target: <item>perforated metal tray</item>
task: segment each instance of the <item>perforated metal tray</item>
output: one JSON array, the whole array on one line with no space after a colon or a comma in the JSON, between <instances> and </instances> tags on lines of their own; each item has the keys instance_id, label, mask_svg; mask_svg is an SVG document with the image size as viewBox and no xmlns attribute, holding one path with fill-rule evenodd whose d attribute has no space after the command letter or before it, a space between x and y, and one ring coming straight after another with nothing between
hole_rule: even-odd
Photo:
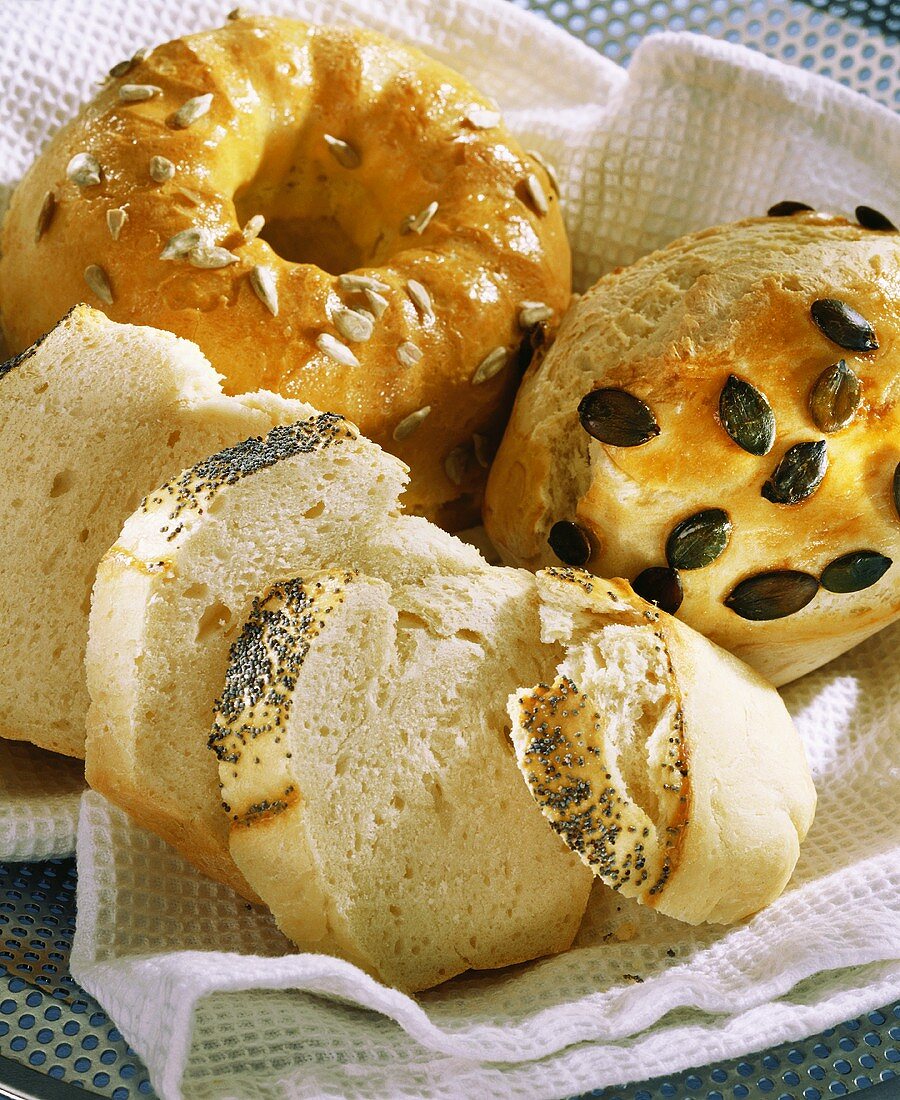
<instances>
[{"instance_id":1,"label":"perforated metal tray","mask_svg":"<svg viewBox=\"0 0 900 1100\"><path fill-rule=\"evenodd\" d=\"M67 861L0 866L0 1097L75 1100L85 1091L116 1100L155 1096L145 1068L97 1003L80 990L67 971L75 920L75 861ZM900 110L900 0L812 0L808 3L767 0L511 0L558 23L614 61L625 64L642 37L661 30L692 30L747 45L787 62L828 75ZM603 1100L822 1100L865 1090L868 1098L900 1097L900 1001L806 1040L727 1062L624 1088L609 1088L588 1095Z\"/></svg>"}]
</instances>

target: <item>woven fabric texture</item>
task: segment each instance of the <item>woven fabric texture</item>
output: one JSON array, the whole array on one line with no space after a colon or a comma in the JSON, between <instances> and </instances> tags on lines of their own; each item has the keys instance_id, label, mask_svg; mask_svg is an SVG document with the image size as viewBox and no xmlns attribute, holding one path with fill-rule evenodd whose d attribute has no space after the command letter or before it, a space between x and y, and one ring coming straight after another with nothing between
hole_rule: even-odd
<instances>
[{"instance_id":1,"label":"woven fabric texture","mask_svg":"<svg viewBox=\"0 0 900 1100\"><path fill-rule=\"evenodd\" d=\"M557 1096L656 1075L791 1039L885 1003L900 992L900 825L896 820L896 731L900 722L899 629L894 627L785 692L807 745L820 793L820 810L792 884L779 903L733 931L688 929L597 889L576 949L564 956L494 974L472 975L415 1000L383 988L348 964L323 957L295 955L267 917L196 874L155 838L135 828L96 795L85 795L79 833L79 919L72 974L97 998L144 1061L162 1098L381 1096ZM627 73L554 27L498 0L297 1L259 5L313 20L359 22L415 42L462 71L499 100L516 132L559 166L578 287L687 231L755 213L786 197L847 213L862 201L897 219L895 182L900 174L900 120L886 109L827 81L722 42L675 34L656 36L640 46ZM12 185L51 131L72 113L106 68L143 45L222 21L224 10L207 0L42 4L42 20L21 0L7 0L1 14L0 57L11 86L0 120L1 182ZM0 827L0 852L10 831Z\"/></svg>"}]
</instances>

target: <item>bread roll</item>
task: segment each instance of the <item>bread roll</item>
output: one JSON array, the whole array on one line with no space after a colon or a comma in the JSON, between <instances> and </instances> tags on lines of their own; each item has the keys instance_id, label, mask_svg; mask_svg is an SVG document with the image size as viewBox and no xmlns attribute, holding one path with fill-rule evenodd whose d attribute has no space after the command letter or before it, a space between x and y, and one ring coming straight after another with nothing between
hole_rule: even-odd
<instances>
[{"instance_id":1,"label":"bread roll","mask_svg":"<svg viewBox=\"0 0 900 1100\"><path fill-rule=\"evenodd\" d=\"M552 348L526 377L490 477L485 514L486 529L506 562L535 568L564 561L603 576L619 576L780 685L820 665L889 623L900 613L900 276L900 237L894 232L868 230L839 218L803 212L791 217L758 218L696 233L601 279L570 311Z\"/></svg>"},{"instance_id":2,"label":"bread roll","mask_svg":"<svg viewBox=\"0 0 900 1100\"><path fill-rule=\"evenodd\" d=\"M0 367L0 449L4 472L0 485L0 691L0 736L29 742L74 757L83 757L88 696L83 666L91 591L97 564L145 493L167 477L214 450L308 414L308 407L267 393L225 398L218 377L194 344L154 329L116 324L87 306L78 306L33 347Z\"/></svg>"},{"instance_id":3,"label":"bread roll","mask_svg":"<svg viewBox=\"0 0 900 1100\"><path fill-rule=\"evenodd\" d=\"M779 694L755 672L678 621L635 596L626 582L597 579L580 570L550 569L537 574L544 642L562 644L566 653L552 681L516 693L509 706L518 763L534 797L557 832L603 882L637 901L688 923L732 923L757 911L780 895L792 873L815 810L816 796L801 743Z\"/></svg>"},{"instance_id":4,"label":"bread roll","mask_svg":"<svg viewBox=\"0 0 900 1100\"><path fill-rule=\"evenodd\" d=\"M231 821L230 848L239 868L273 912L280 927L301 949L341 955L386 983L410 991L428 988L470 968L496 968L565 949L572 943L590 892L592 876L538 814L517 771L507 732L506 700L520 682L547 674L558 647L541 645L533 578L527 573L492 568L467 577L433 574L410 586L351 573L314 573L275 586L257 603L233 650L212 738Z\"/></svg>"},{"instance_id":5,"label":"bread roll","mask_svg":"<svg viewBox=\"0 0 900 1100\"><path fill-rule=\"evenodd\" d=\"M459 574L487 569L477 552L416 517L398 517L398 497L406 481L406 467L364 438L343 418L326 412L213 455L156 490L126 522L118 539L100 563L93 597L87 663L90 694L86 769L88 782L142 824L167 840L205 873L252 898L253 894L228 854L228 820L221 810L216 761L207 748L215 700L224 682L230 646L239 633L255 598L273 582L339 563L346 568L365 567L376 575L411 581L435 571Z\"/></svg>"}]
</instances>

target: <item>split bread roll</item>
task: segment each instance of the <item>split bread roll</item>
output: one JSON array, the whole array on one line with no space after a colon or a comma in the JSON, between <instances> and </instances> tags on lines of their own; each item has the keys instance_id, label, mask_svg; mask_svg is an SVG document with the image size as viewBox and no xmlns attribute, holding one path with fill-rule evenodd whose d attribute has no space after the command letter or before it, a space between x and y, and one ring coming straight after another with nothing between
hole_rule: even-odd
<instances>
[{"instance_id":1,"label":"split bread roll","mask_svg":"<svg viewBox=\"0 0 900 1100\"><path fill-rule=\"evenodd\" d=\"M593 877L540 818L515 767L506 716L507 696L526 678L541 677L552 665L556 647L541 645L533 577L519 571L492 569L475 577L433 575L413 585L395 584L350 572L313 573L272 587L257 604L233 650L213 734L225 802L231 815L230 849L239 867L273 913L282 931L302 949L330 953L350 960L387 984L412 991L428 988L470 968L497 968L566 949L572 942L587 903Z\"/></svg>"},{"instance_id":2,"label":"split bread roll","mask_svg":"<svg viewBox=\"0 0 900 1100\"><path fill-rule=\"evenodd\" d=\"M226 398L210 365L194 344L157 330L113 323L88 306L76 306L37 344L0 367L0 448L5 473L0 481L0 624L0 737L22 740L74 757L83 757L88 696L83 667L91 592L97 564L145 493L166 478L214 450L309 414L308 406L266 393Z\"/></svg>"},{"instance_id":3,"label":"split bread roll","mask_svg":"<svg viewBox=\"0 0 900 1100\"><path fill-rule=\"evenodd\" d=\"M570 310L544 359L527 373L490 476L483 520L505 563L534 569L562 563L630 580L638 591L756 668L780 685L830 660L900 616L900 235L862 213L868 227L808 212L742 221L695 233L602 278Z\"/></svg>"},{"instance_id":4,"label":"split bread roll","mask_svg":"<svg viewBox=\"0 0 900 1100\"><path fill-rule=\"evenodd\" d=\"M159 834L204 872L249 897L255 896L228 854L228 818L222 813L215 759L207 749L214 704L224 681L230 647L249 613L254 598L274 582L337 563L412 582L433 572L474 575L489 568L474 550L417 517L398 516L398 499L407 479L406 466L360 435L355 427L336 414L322 413L213 455L156 490L126 522L116 542L100 563L94 593L86 661L90 694L86 771L88 782L144 826Z\"/></svg>"},{"instance_id":5,"label":"split bread roll","mask_svg":"<svg viewBox=\"0 0 900 1100\"><path fill-rule=\"evenodd\" d=\"M637 598L626 582L597 579L580 570L550 569L538 573L543 641L564 645L566 653L552 681L516 693L509 708L518 763L536 801L557 832L603 882L639 902L688 923L733 923L757 911L780 895L792 873L815 811L816 796L801 742L779 694L757 673L677 620Z\"/></svg>"}]
</instances>

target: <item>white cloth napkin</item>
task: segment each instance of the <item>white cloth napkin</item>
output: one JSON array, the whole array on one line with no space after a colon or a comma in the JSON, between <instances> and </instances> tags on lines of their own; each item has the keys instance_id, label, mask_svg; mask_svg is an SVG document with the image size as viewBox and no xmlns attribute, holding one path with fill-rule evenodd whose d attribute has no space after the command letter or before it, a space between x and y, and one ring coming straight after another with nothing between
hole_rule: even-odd
<instances>
[{"instance_id":1,"label":"white cloth napkin","mask_svg":"<svg viewBox=\"0 0 900 1100\"><path fill-rule=\"evenodd\" d=\"M494 974L471 975L414 1000L380 986L346 962L292 953L269 919L192 871L175 854L91 793L84 798L78 838L79 923L72 963L74 976L101 1002L147 1065L164 1100L266 1097L553 1097L670 1072L798 1037L879 1005L900 993L900 828L896 811L900 762L900 626L889 630L784 692L807 745L820 795L819 813L792 883L782 900L732 931L691 930L597 889L577 947L564 956ZM718 41L662 34L642 44L627 73L548 24L498 0L276 0L257 6L318 21L361 23L417 43L466 74L500 102L514 130L558 165L580 286L689 230L755 213L786 197L848 213L861 201L897 218L896 179L900 177L900 119L838 86ZM0 63L6 93L0 107L0 183L13 184L53 129L70 116L104 71L139 46L221 22L227 6L206 0L5 1L0 11ZM47 847L22 848L7 809L0 817L0 854L39 857ZM0 797L33 765L14 755L0 759L8 783ZM18 806L40 812L43 803L22 786Z\"/></svg>"}]
</instances>

